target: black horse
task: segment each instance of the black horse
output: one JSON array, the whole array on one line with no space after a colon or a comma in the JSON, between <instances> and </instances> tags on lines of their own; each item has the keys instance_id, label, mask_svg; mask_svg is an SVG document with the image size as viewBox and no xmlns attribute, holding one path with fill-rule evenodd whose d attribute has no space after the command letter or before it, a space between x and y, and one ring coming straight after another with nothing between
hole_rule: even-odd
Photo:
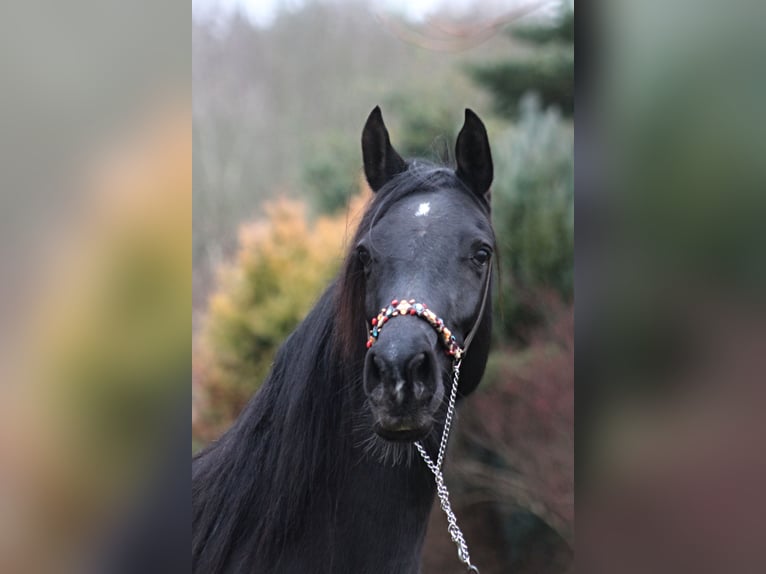
<instances>
[{"instance_id":1,"label":"black horse","mask_svg":"<svg viewBox=\"0 0 766 574\"><path fill-rule=\"evenodd\" d=\"M279 349L270 375L228 432L192 459L193 517L192 560L195 573L322 574L415 574L419 572L420 554L435 493L434 476L414 453L417 440L435 457L443 430L453 364L437 331L419 316L404 315L387 323L367 347L371 319L398 297L423 303L440 316L460 345L470 333L472 343L461 364L460 397L473 392L483 375L489 349L491 326L490 304L485 305L491 274L490 260L495 244L490 219L489 190L492 178L492 161L486 131L480 119L469 109L457 140L455 170L419 160L406 161L393 149L379 107L373 109L361 134L365 175L375 194L361 221L342 270L307 317Z\"/></svg>"}]
</instances>

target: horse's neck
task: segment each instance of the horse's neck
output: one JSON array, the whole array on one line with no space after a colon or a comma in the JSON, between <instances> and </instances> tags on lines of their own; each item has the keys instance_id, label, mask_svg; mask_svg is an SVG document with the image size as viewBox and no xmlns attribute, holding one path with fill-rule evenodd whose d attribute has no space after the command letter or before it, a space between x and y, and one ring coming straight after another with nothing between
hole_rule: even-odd
<instances>
[{"instance_id":1,"label":"horse's neck","mask_svg":"<svg viewBox=\"0 0 766 574\"><path fill-rule=\"evenodd\" d=\"M338 496L339 500L353 501L356 508L367 507L374 510L381 508L394 508L404 511L429 511L435 490L433 476L415 451L409 460L394 464L390 462L382 462L373 455L363 454L355 449L355 457L350 459L347 471L338 484L340 489Z\"/></svg>"},{"instance_id":2,"label":"horse's neck","mask_svg":"<svg viewBox=\"0 0 766 574\"><path fill-rule=\"evenodd\" d=\"M367 572L396 572L404 574L414 574L419 571L420 555L435 491L433 478L424 463L418 458L412 458L411 463L398 465L384 464L372 458L360 458L361 454L357 448L351 447L351 451L342 457L347 464L331 483L324 484L324 489L318 488L311 508L307 508L305 528L295 548L301 548L316 556L324 556L334 565L328 572L348 573Z\"/></svg>"},{"instance_id":3,"label":"horse's neck","mask_svg":"<svg viewBox=\"0 0 766 574\"><path fill-rule=\"evenodd\" d=\"M332 573L357 573L361 572L414 574L418 571L422 545L435 493L434 478L411 444L411 455L395 464L390 460L381 460L378 451L367 452L364 447L372 437L372 428L342 423L328 416L330 444L323 445L320 455L324 462L318 465L326 471L318 473L312 481L310 497L302 518L295 521L303 525L292 547L309 556L322 556L333 563ZM345 404L355 412L360 412L365 397L358 395ZM302 571L299 563L296 571Z\"/></svg>"}]
</instances>

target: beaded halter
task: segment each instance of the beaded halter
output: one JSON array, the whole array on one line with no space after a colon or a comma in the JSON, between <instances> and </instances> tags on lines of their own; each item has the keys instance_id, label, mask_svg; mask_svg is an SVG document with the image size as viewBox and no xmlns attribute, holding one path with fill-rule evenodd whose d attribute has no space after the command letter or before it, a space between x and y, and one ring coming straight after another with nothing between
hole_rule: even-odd
<instances>
[{"instance_id":1,"label":"beaded halter","mask_svg":"<svg viewBox=\"0 0 766 574\"><path fill-rule=\"evenodd\" d=\"M418 302L414 299L400 300L394 299L389 306L382 308L378 316L371 320L371 327L366 346L369 349L377 339L385 324L393 317L408 315L420 317L430 324L439 336L439 339L445 347L445 352L457 361L461 359L464 351L457 342L451 331L445 326L444 321L440 318L424 304Z\"/></svg>"}]
</instances>

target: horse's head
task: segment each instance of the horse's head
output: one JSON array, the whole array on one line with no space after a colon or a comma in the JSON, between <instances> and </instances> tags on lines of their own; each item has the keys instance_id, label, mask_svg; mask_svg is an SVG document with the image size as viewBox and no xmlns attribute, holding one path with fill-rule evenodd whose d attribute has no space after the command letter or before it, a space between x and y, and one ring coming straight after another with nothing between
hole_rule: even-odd
<instances>
[{"instance_id":1,"label":"horse's head","mask_svg":"<svg viewBox=\"0 0 766 574\"><path fill-rule=\"evenodd\" d=\"M488 298L492 256L495 243L489 215L489 188L492 178L492 163L486 131L480 119L468 109L456 146L456 170L419 161L405 162L391 145L380 111L376 106L363 129L362 142L365 176L376 195L358 230L347 268L358 277L370 333L363 371L363 386L372 416L372 430L386 440L415 441L429 434L449 387L454 355L448 355L450 334L457 346L464 346L467 337L481 329L486 341L489 331L489 307ZM472 369L475 380L465 386L474 388L486 362L486 348L476 353L479 366ZM439 319L447 330L439 330ZM398 309L387 313L389 305ZM365 345L364 338L355 344Z\"/></svg>"}]
</instances>

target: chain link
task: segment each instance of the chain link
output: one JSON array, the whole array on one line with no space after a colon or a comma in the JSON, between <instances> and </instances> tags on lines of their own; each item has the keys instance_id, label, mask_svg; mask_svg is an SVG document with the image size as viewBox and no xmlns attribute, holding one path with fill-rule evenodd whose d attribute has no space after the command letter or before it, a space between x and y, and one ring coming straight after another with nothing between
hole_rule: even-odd
<instances>
[{"instance_id":1,"label":"chain link","mask_svg":"<svg viewBox=\"0 0 766 574\"><path fill-rule=\"evenodd\" d=\"M452 510L449 498L449 492L445 483L442 468L450 430L455 411L461 363L461 359L457 358L453 365L453 379L445 422L436 461L434 462L421 443L416 441L415 446L426 464L433 474L435 478L440 505L448 520L448 531L452 540L457 547L458 558L467 566L469 573L479 574L478 568L472 564L465 538L457 523L457 518Z\"/></svg>"}]
</instances>

